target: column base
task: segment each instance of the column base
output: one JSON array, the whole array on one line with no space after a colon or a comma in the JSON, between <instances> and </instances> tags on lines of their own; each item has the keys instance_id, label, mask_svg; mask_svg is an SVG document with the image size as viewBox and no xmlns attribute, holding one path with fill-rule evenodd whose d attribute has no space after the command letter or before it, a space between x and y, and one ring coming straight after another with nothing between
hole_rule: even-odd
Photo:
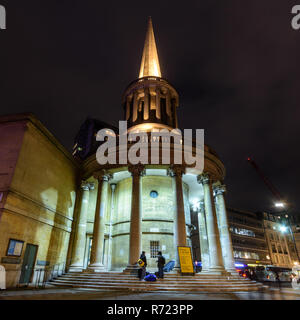
<instances>
[{"instance_id":1,"label":"column base","mask_svg":"<svg viewBox=\"0 0 300 320\"><path fill-rule=\"evenodd\" d=\"M130 274L137 274L138 272L139 267L136 263L135 265L127 265L127 266L123 271L123 273Z\"/></svg>"},{"instance_id":2,"label":"column base","mask_svg":"<svg viewBox=\"0 0 300 320\"><path fill-rule=\"evenodd\" d=\"M208 273L209 271L209 269L203 269L198 273Z\"/></svg>"},{"instance_id":3,"label":"column base","mask_svg":"<svg viewBox=\"0 0 300 320\"><path fill-rule=\"evenodd\" d=\"M235 268L226 268L225 270L229 273L234 276L237 275L239 275Z\"/></svg>"},{"instance_id":4,"label":"column base","mask_svg":"<svg viewBox=\"0 0 300 320\"><path fill-rule=\"evenodd\" d=\"M106 271L105 268L105 266L104 265L99 263L94 263L96 264L92 264L88 266L87 271L92 272L102 272Z\"/></svg>"},{"instance_id":5,"label":"column base","mask_svg":"<svg viewBox=\"0 0 300 320\"><path fill-rule=\"evenodd\" d=\"M230 275L230 273L226 271L223 267L221 267L215 266L217 267L213 267L209 268L207 272L206 272L207 274L216 275L226 275L226 276Z\"/></svg>"},{"instance_id":6,"label":"column base","mask_svg":"<svg viewBox=\"0 0 300 320\"><path fill-rule=\"evenodd\" d=\"M79 265L73 264L75 265L70 265L68 269L68 272L82 272L84 269L85 268L81 265Z\"/></svg>"}]
</instances>

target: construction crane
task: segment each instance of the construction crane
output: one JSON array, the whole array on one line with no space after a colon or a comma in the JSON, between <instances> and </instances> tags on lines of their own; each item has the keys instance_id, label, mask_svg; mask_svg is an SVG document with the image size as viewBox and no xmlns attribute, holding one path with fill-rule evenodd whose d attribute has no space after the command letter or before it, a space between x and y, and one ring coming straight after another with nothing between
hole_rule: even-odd
<instances>
[{"instance_id":1,"label":"construction crane","mask_svg":"<svg viewBox=\"0 0 300 320\"><path fill-rule=\"evenodd\" d=\"M258 174L262 179L266 185L272 193L277 200L281 203L285 203L284 202L281 195L275 187L270 181L264 174L255 162L255 161L248 157L247 159L248 161L254 168Z\"/></svg>"},{"instance_id":2,"label":"construction crane","mask_svg":"<svg viewBox=\"0 0 300 320\"><path fill-rule=\"evenodd\" d=\"M295 250L298 260L299 261L300 261L298 252L293 232L292 233L292 228L289 215L287 214L288 212L287 204L284 200L279 192L271 182L264 174L260 168L258 166L254 160L249 157L247 159L248 161L254 168L265 184L269 189L278 202L274 204L277 207L281 207L286 209L282 212L279 212L275 214L282 217L284 214L284 219L287 223L289 227L292 238L294 244Z\"/></svg>"}]
</instances>

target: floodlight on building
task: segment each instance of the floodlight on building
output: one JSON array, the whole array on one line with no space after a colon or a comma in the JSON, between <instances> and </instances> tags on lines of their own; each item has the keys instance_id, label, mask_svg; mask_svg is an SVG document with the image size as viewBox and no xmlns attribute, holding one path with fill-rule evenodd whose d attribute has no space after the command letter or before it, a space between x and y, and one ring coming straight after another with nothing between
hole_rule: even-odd
<instances>
[{"instance_id":1,"label":"floodlight on building","mask_svg":"<svg viewBox=\"0 0 300 320\"><path fill-rule=\"evenodd\" d=\"M200 202L196 200L192 202L192 208L194 212L197 212L200 208Z\"/></svg>"},{"instance_id":2,"label":"floodlight on building","mask_svg":"<svg viewBox=\"0 0 300 320\"><path fill-rule=\"evenodd\" d=\"M295 266L299 264L297 261L294 261L293 263Z\"/></svg>"},{"instance_id":3,"label":"floodlight on building","mask_svg":"<svg viewBox=\"0 0 300 320\"><path fill-rule=\"evenodd\" d=\"M287 231L287 227L285 226L280 226L280 231L284 233L285 232Z\"/></svg>"}]
</instances>

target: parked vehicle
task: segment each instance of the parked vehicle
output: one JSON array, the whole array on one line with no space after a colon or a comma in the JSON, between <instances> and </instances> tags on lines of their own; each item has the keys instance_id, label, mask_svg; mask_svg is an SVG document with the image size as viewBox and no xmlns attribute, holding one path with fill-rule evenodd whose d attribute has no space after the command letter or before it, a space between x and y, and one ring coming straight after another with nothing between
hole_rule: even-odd
<instances>
[{"instance_id":1,"label":"parked vehicle","mask_svg":"<svg viewBox=\"0 0 300 320\"><path fill-rule=\"evenodd\" d=\"M257 279L257 281L265 281L276 282L277 280L277 273L281 282L291 282L292 278L292 269L266 265L267 266L263 266L249 267L249 269L254 271Z\"/></svg>"}]
</instances>

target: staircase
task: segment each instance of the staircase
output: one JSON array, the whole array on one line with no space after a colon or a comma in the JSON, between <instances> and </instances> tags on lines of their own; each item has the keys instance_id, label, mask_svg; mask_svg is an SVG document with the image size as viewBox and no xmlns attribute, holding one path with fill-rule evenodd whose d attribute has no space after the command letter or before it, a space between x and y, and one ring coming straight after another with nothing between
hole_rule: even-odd
<instances>
[{"instance_id":1,"label":"staircase","mask_svg":"<svg viewBox=\"0 0 300 320\"><path fill-rule=\"evenodd\" d=\"M242 278L238 275L229 277L204 274L197 274L194 276L181 276L175 273L165 273L164 279L159 279L155 282L141 281L134 274L125 274L121 272L104 272L94 273L80 272L82 273L69 272L47 283L59 287L81 288L105 291L139 291L143 292L156 291L169 292L167 291L180 292L226 292L249 291L256 291L262 288L262 284L246 279Z\"/></svg>"}]
</instances>

